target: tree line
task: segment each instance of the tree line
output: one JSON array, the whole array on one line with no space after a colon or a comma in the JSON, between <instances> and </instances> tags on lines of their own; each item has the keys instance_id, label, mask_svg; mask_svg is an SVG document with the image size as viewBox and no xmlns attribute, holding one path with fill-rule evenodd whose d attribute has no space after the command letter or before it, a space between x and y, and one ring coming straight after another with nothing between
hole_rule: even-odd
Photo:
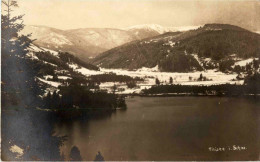
<instances>
[{"instance_id":1,"label":"tree line","mask_svg":"<svg viewBox=\"0 0 260 162\"><path fill-rule=\"evenodd\" d=\"M126 105L124 96L122 96L98 90L92 91L90 90L89 86L76 84L71 84L68 86L60 86L58 90L53 92L54 93L48 92L48 94L43 98L44 102L44 107L49 109L62 110L69 110L84 109L109 110L113 110L117 108L121 108L125 109Z\"/></svg>"},{"instance_id":2,"label":"tree line","mask_svg":"<svg viewBox=\"0 0 260 162\"><path fill-rule=\"evenodd\" d=\"M170 93L185 93L193 95L197 95L201 94L206 95L225 95L229 96L236 95L234 96L244 95L255 94L253 95L260 94L260 76L259 72L249 76L245 78L245 83L242 85L231 84L213 85L208 85L210 86L205 85L201 85L197 86L193 85L160 85L158 84L148 89L146 89L142 90L143 94L149 94Z\"/></svg>"}]
</instances>

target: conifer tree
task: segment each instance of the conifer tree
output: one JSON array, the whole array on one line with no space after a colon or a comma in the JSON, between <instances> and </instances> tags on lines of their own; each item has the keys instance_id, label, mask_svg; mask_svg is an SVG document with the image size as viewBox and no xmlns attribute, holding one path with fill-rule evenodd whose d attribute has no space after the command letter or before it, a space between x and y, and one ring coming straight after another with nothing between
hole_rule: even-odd
<instances>
[{"instance_id":1,"label":"conifer tree","mask_svg":"<svg viewBox=\"0 0 260 162\"><path fill-rule=\"evenodd\" d=\"M19 32L24 28L23 19L22 19L24 15L12 16L12 14L14 10L12 9L19 7L16 0L2 0L3 12L2 10L1 21L1 38L2 54L9 54L14 53L20 55L24 55L28 52L27 49L32 41L33 40L29 39L30 35L19 35Z\"/></svg>"},{"instance_id":2,"label":"conifer tree","mask_svg":"<svg viewBox=\"0 0 260 162\"><path fill-rule=\"evenodd\" d=\"M173 83L173 79L174 78L170 77L169 82L171 85Z\"/></svg>"},{"instance_id":3,"label":"conifer tree","mask_svg":"<svg viewBox=\"0 0 260 162\"><path fill-rule=\"evenodd\" d=\"M47 94L47 96L45 98L45 106L46 108L50 108L51 104L51 95L50 90Z\"/></svg>"},{"instance_id":4,"label":"conifer tree","mask_svg":"<svg viewBox=\"0 0 260 162\"><path fill-rule=\"evenodd\" d=\"M155 81L156 85L160 85L160 82L158 78L156 78Z\"/></svg>"}]
</instances>

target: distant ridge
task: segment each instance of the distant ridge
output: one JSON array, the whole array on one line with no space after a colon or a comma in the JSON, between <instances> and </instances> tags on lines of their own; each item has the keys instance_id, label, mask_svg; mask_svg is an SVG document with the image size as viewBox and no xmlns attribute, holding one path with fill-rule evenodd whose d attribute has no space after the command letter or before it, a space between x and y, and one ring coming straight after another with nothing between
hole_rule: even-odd
<instances>
[{"instance_id":1,"label":"distant ridge","mask_svg":"<svg viewBox=\"0 0 260 162\"><path fill-rule=\"evenodd\" d=\"M138 25L130 27L125 29L105 28L82 28L78 29L62 30L50 27L39 25L33 25L25 26L24 30L20 33L24 34L28 34L32 33L32 39L37 39L34 43L42 47L54 50L58 50L71 53L80 58L86 61L89 61L89 59L94 57L99 54L113 48L135 40L140 40L146 38L157 36L164 33L169 32L180 31L190 29L195 27L163 27L159 25L155 24L146 24L144 25Z\"/></svg>"}]
</instances>

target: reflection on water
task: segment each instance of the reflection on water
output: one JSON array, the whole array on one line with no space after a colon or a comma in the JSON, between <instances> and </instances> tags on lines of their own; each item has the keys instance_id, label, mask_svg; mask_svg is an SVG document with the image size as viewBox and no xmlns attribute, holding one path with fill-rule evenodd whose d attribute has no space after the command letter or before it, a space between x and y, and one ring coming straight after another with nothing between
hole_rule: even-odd
<instances>
[{"instance_id":1,"label":"reflection on water","mask_svg":"<svg viewBox=\"0 0 260 162\"><path fill-rule=\"evenodd\" d=\"M204 97L135 97L127 100L128 109L125 111L117 111L110 114L94 117L90 119L74 121L60 122L56 123L54 131L56 136L61 136L68 135L67 140L61 148L61 151L65 156L66 161L71 158L71 151L74 146L79 150L79 154L83 160L93 160L98 158L102 158L106 160L258 160L259 156L259 137L260 133L259 124L259 115L258 104L249 100L234 98ZM227 150L234 146L247 148L243 150ZM225 151L219 151L218 148L225 148Z\"/></svg>"}]
</instances>

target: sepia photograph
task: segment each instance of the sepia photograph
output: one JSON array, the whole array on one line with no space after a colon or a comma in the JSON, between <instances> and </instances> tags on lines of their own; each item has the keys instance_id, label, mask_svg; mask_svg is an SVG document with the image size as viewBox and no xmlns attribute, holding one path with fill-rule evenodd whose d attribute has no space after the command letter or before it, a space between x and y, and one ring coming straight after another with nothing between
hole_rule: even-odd
<instances>
[{"instance_id":1,"label":"sepia photograph","mask_svg":"<svg viewBox=\"0 0 260 162\"><path fill-rule=\"evenodd\" d=\"M1 0L1 151L1 161L260 161L260 0L254 0Z\"/></svg>"}]
</instances>

